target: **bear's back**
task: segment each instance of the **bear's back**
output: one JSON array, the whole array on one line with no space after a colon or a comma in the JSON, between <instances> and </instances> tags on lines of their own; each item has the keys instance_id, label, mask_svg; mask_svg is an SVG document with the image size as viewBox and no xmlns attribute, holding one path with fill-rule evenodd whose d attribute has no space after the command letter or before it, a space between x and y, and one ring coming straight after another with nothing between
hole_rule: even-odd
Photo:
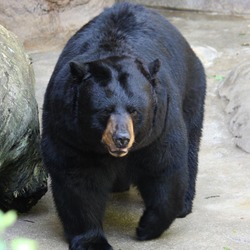
<instances>
[{"instance_id":1,"label":"bear's back","mask_svg":"<svg viewBox=\"0 0 250 250\"><path fill-rule=\"evenodd\" d=\"M112 56L130 56L138 58L147 63L159 58L163 64L171 64L171 60L175 60L174 64L179 61L184 61L177 59L184 53L180 53L184 50L190 50L189 46L177 29L164 18L156 12L149 10L140 5L136 5L128 3L118 3L111 8L107 9L102 13L80 29L68 42L63 51L58 62L58 68L60 68L73 58L79 55L83 55L87 61L103 59Z\"/></svg>"}]
</instances>

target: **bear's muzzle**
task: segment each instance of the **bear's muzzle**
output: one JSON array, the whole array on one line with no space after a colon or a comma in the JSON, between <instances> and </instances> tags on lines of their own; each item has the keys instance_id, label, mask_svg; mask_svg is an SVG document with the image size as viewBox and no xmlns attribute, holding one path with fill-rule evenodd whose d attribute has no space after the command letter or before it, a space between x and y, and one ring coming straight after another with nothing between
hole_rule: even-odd
<instances>
[{"instance_id":1,"label":"bear's muzzle","mask_svg":"<svg viewBox=\"0 0 250 250\"><path fill-rule=\"evenodd\" d=\"M102 142L107 148L110 154L115 157L122 157L128 154L128 153L134 142L134 131L132 118L127 114L121 115L123 114L112 114L109 119L105 130L102 136Z\"/></svg>"}]
</instances>

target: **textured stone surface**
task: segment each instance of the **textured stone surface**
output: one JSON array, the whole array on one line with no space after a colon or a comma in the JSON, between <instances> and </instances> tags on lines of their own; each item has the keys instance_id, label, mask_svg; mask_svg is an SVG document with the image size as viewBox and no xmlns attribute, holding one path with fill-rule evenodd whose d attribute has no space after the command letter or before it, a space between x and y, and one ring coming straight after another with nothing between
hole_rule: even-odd
<instances>
[{"instance_id":1,"label":"textured stone surface","mask_svg":"<svg viewBox=\"0 0 250 250\"><path fill-rule=\"evenodd\" d=\"M143 4L151 6L165 7L175 9L190 10L194 10L212 12L220 13L233 14L250 14L250 1L242 0L236 0L238 1L232 0L198 0L200 1L194 0L190 0L186 1L180 0L167 0L169 1L163 0L126 0L127 1L137 3ZM120 0L117 2L125 1L125 0Z\"/></svg>"},{"instance_id":2,"label":"textured stone surface","mask_svg":"<svg viewBox=\"0 0 250 250\"><path fill-rule=\"evenodd\" d=\"M34 73L29 57L24 53L22 45L18 41L15 35L0 26L0 209L15 209L19 211L26 211L37 202L46 191L47 187L46 174L42 166L39 148L39 125L37 107L35 96L34 83L35 82Z\"/></svg>"},{"instance_id":3,"label":"textured stone surface","mask_svg":"<svg viewBox=\"0 0 250 250\"><path fill-rule=\"evenodd\" d=\"M24 43L25 47L32 48L43 47L44 49L47 44L47 47L55 46L54 40L57 38L57 45L60 46L65 43L73 32L99 13L103 8L111 5L115 0L24 0L20 1L12 0L7 1L0 1L0 23L8 29L14 32Z\"/></svg>"},{"instance_id":4,"label":"textured stone surface","mask_svg":"<svg viewBox=\"0 0 250 250\"><path fill-rule=\"evenodd\" d=\"M234 137L235 144L250 154L250 63L249 61L239 65L232 70L223 82L219 88L219 94L221 98L223 98L225 106L225 111L228 117L229 123L229 128Z\"/></svg>"}]
</instances>

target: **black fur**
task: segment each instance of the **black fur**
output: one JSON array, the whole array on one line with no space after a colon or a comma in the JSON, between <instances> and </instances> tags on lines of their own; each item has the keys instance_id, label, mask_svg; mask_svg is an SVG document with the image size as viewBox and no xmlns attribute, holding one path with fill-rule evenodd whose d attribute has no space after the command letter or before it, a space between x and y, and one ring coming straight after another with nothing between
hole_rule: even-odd
<instances>
[{"instance_id":1,"label":"black fur","mask_svg":"<svg viewBox=\"0 0 250 250\"><path fill-rule=\"evenodd\" d=\"M72 250L99 249L103 250L112 249L105 238L102 227L102 222L106 201L110 192L127 190L130 184L137 185L145 204L145 210L141 218L136 232L139 240L149 240L161 235L177 217L183 217L191 212L195 189L199 146L203 119L205 91L205 75L202 65L184 38L167 20L156 13L141 6L123 3L106 10L78 31L69 41L62 52L51 77L45 96L43 118L42 148L44 162L51 176L54 201ZM135 141L128 155L118 158L111 156L102 142L102 136L111 114L130 115L133 121Z\"/></svg>"}]
</instances>

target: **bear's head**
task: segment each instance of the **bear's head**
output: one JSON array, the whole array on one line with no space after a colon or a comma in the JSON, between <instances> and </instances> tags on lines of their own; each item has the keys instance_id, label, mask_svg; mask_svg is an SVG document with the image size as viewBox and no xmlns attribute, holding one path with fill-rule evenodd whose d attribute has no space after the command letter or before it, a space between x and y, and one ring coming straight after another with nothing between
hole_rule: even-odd
<instances>
[{"instance_id":1,"label":"bear's head","mask_svg":"<svg viewBox=\"0 0 250 250\"><path fill-rule=\"evenodd\" d=\"M76 88L74 100L74 104L75 108L74 113L76 114L78 124L84 138L85 144L92 145L96 151L108 151L112 156L119 157L127 155L129 151L140 147L148 136L152 128L154 122L157 105L157 100L155 91L156 79L156 74L159 70L160 64L159 60L157 59L145 67L142 62L136 59L128 57L111 57L101 60L89 62L85 62L78 57L69 63L73 84Z\"/></svg>"}]
</instances>

